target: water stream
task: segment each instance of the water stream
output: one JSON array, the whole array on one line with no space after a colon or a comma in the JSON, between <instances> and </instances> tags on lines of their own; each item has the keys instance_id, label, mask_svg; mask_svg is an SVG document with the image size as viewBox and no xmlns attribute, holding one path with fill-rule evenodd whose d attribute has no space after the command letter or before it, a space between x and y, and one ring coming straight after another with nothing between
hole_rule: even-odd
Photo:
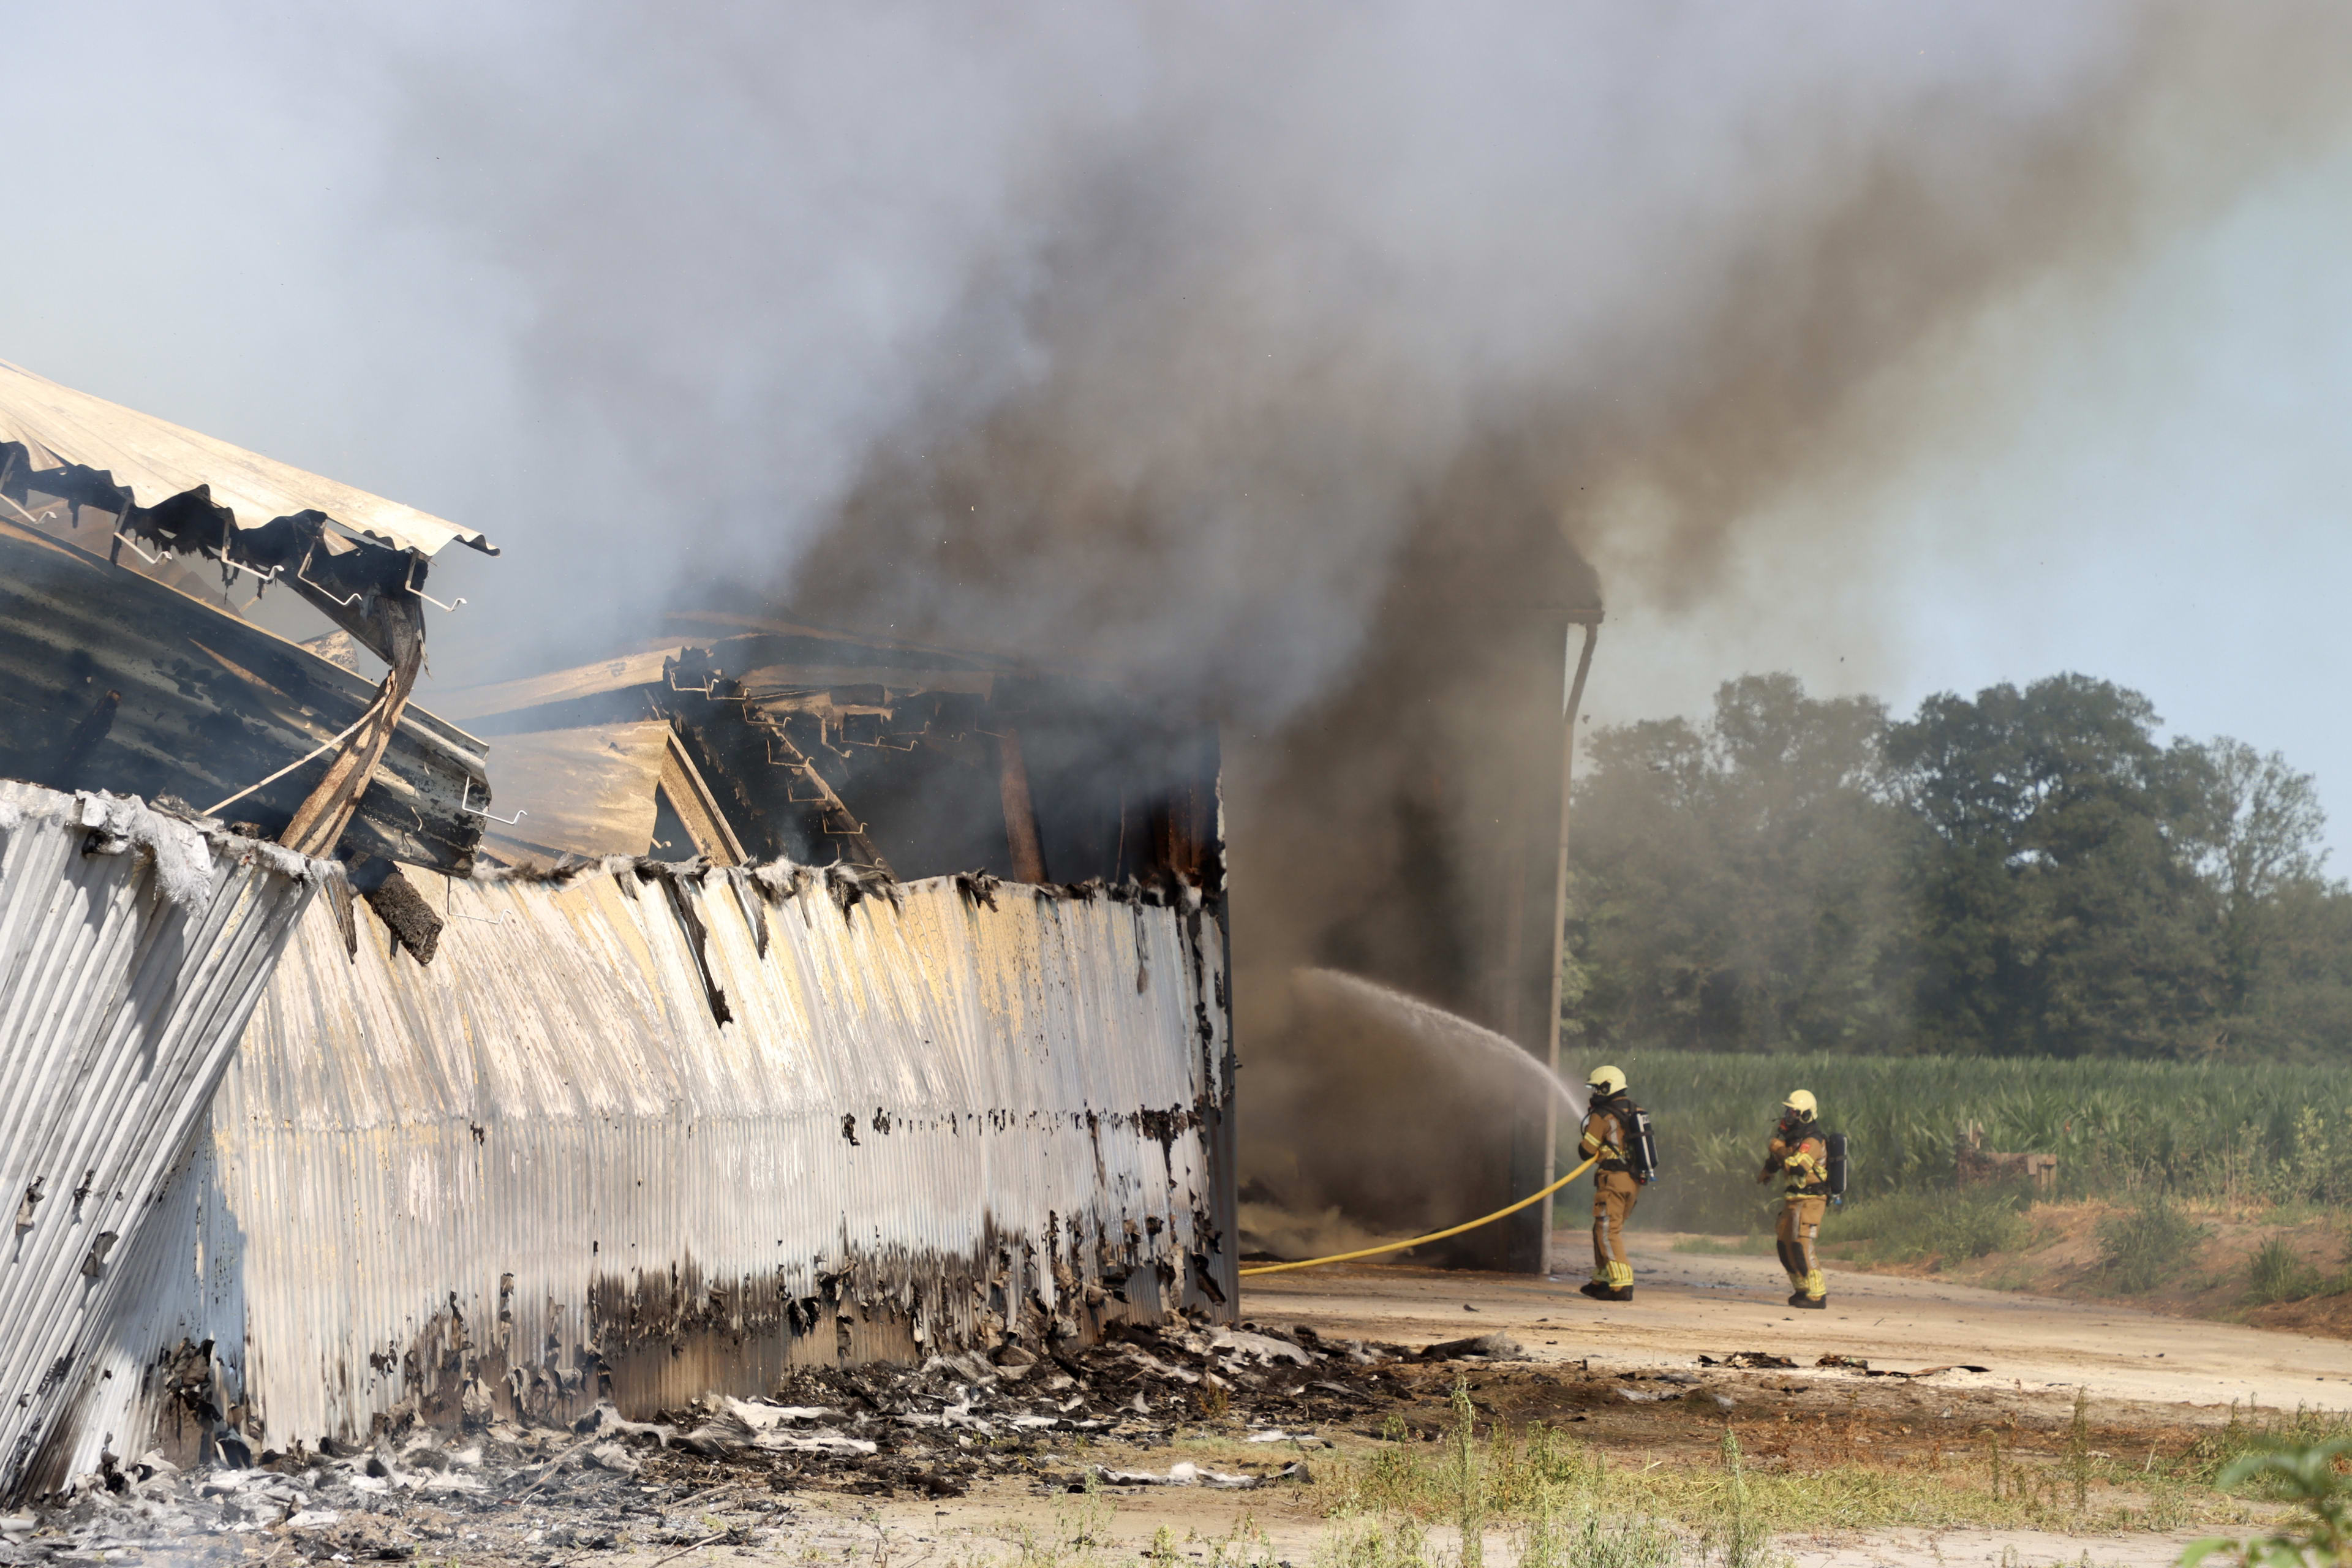
<instances>
[{"instance_id":1,"label":"water stream","mask_svg":"<svg viewBox=\"0 0 2352 1568\"><path fill-rule=\"evenodd\" d=\"M1581 1117L1585 1108L1582 1099L1537 1058L1503 1036L1409 994L1355 975L1329 969L1303 967L1294 972L1294 982L1305 992L1340 1001L1385 1018L1425 1046L1433 1058L1445 1060L1449 1048L1473 1047L1556 1096L1570 1121Z\"/></svg>"}]
</instances>

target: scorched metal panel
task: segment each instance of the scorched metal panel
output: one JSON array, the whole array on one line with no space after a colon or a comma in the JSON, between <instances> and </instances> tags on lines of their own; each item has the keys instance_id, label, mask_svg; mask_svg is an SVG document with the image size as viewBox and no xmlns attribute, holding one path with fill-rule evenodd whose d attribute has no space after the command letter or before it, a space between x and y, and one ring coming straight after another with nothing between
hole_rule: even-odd
<instances>
[{"instance_id":1,"label":"scorched metal panel","mask_svg":"<svg viewBox=\"0 0 2352 1568\"><path fill-rule=\"evenodd\" d=\"M647 863L607 862L563 882L419 879L448 922L433 963L418 966L364 910L355 958L324 908L303 925L218 1096L180 1245L150 1351L200 1332L217 1341L229 1418L261 1444L362 1436L378 1419L451 1419L466 1408L562 1416L606 1396L638 1413L710 1391L761 1392L793 1362L914 1356L942 1346L1096 1333L1108 1316L1194 1306L1223 1316L1234 1290L1216 1131L1231 1095L1222 931L1189 889L1173 904L947 878L898 887L788 867L680 875Z\"/></svg>"},{"instance_id":2,"label":"scorched metal panel","mask_svg":"<svg viewBox=\"0 0 2352 1568\"><path fill-rule=\"evenodd\" d=\"M16 1208L13 1242L0 1268L0 1489L21 1490L42 1447L88 1395L99 1352L131 1288L123 1262L139 1249L168 1175L187 1147L276 961L318 880L339 873L276 847L205 830L123 797L63 795L16 782L0 782L0 1194Z\"/></svg>"}]
</instances>

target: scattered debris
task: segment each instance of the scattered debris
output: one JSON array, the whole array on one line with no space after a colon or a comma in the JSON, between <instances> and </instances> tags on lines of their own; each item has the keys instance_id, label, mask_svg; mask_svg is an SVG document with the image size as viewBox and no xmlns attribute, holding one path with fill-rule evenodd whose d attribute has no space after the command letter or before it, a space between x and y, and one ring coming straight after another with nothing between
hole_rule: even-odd
<instances>
[{"instance_id":1,"label":"scattered debris","mask_svg":"<svg viewBox=\"0 0 2352 1568\"><path fill-rule=\"evenodd\" d=\"M1818 1368L1856 1372L1867 1377L1888 1377L1915 1380L1929 1378L1947 1373L1957 1371L1981 1373L1990 1371L1988 1367L1965 1364L1938 1365L1916 1372L1873 1368L1867 1361L1860 1357L1832 1353L1819 1358L1815 1364Z\"/></svg>"},{"instance_id":2,"label":"scattered debris","mask_svg":"<svg viewBox=\"0 0 2352 1568\"><path fill-rule=\"evenodd\" d=\"M487 1552L494 1531L514 1551L677 1547L712 1537L700 1507L728 1490L960 1496L982 1477L1022 1479L1052 1492L1101 1486L1234 1489L1313 1482L1305 1462L1222 1469L1180 1460L1163 1469L1072 1464L1070 1444L1109 1439L1135 1448L1162 1447L1201 1415L1203 1393L1224 1393L1227 1416L1262 1424L1251 1442L1314 1442L1313 1426L1354 1416L1411 1353L1248 1325L1228 1332L1183 1324L1163 1331L1129 1326L1113 1343L1057 1348L1042 1356L1008 1344L994 1363L975 1354L931 1357L920 1364L795 1371L769 1399L708 1398L643 1422L602 1405L567 1428L491 1420L482 1431L455 1438L425 1428L383 1433L368 1445L326 1444L323 1451L263 1452L250 1468L176 1468L158 1454L77 1478L34 1510L0 1519L0 1561L90 1560L167 1543L184 1557L238 1556L243 1540L271 1552L281 1541L310 1559L387 1560ZM1294 1380L1300 1365L1318 1373L1311 1384Z\"/></svg>"},{"instance_id":3,"label":"scattered debris","mask_svg":"<svg viewBox=\"0 0 2352 1568\"><path fill-rule=\"evenodd\" d=\"M1530 1359L1523 1347L1507 1334L1494 1333L1465 1339L1440 1342L1424 1347L1421 1353L1424 1360L1452 1360L1480 1359L1491 1361L1522 1361Z\"/></svg>"},{"instance_id":4,"label":"scattered debris","mask_svg":"<svg viewBox=\"0 0 2352 1568\"><path fill-rule=\"evenodd\" d=\"M1150 1486L1204 1487L1231 1489L1248 1489L1282 1481L1308 1482L1311 1479L1304 1463L1295 1462L1272 1474L1226 1473L1206 1470L1190 1461L1179 1461L1164 1475L1140 1471L1115 1470L1098 1466L1097 1473L1106 1484L1116 1486Z\"/></svg>"}]
</instances>

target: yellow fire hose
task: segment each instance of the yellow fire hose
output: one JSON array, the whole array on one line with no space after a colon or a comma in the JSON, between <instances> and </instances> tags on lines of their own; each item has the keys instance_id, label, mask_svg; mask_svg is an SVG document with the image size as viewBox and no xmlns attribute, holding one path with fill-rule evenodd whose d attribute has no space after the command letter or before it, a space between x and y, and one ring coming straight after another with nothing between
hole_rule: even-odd
<instances>
[{"instance_id":1,"label":"yellow fire hose","mask_svg":"<svg viewBox=\"0 0 2352 1568\"><path fill-rule=\"evenodd\" d=\"M1346 1261L1405 1249L1466 1232L1500 1219L1547 1198L1589 1170L1598 1160L1597 1154L1539 1191L1494 1213L1444 1230L1409 1239L1332 1256L1239 1268L1238 1274L1244 1278Z\"/></svg>"}]
</instances>

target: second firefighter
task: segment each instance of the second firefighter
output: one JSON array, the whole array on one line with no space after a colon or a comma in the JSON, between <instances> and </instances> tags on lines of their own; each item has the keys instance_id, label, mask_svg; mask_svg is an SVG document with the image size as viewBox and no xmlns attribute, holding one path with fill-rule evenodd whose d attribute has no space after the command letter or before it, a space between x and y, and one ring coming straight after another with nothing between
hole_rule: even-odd
<instances>
[{"instance_id":1,"label":"second firefighter","mask_svg":"<svg viewBox=\"0 0 2352 1568\"><path fill-rule=\"evenodd\" d=\"M1644 1172L1636 1168L1642 1152L1638 1144L1640 1113L1627 1094L1627 1081L1622 1070L1610 1065L1594 1070L1588 1081L1591 1097L1580 1143L1581 1156L1597 1160L1593 1179L1592 1237L1594 1262L1592 1279L1580 1289L1583 1294L1600 1300L1626 1301L1633 1300L1633 1274L1623 1250L1622 1230L1637 1202Z\"/></svg>"},{"instance_id":2,"label":"second firefighter","mask_svg":"<svg viewBox=\"0 0 2352 1568\"><path fill-rule=\"evenodd\" d=\"M1758 1182L1767 1183L1777 1173L1786 1173L1788 1184L1777 1230L1778 1252L1792 1288L1788 1305L1802 1309L1826 1309L1826 1287L1815 1248L1830 1194L1829 1146L1818 1122L1816 1098L1810 1091L1800 1089L1789 1094L1768 1147L1768 1156Z\"/></svg>"}]
</instances>

